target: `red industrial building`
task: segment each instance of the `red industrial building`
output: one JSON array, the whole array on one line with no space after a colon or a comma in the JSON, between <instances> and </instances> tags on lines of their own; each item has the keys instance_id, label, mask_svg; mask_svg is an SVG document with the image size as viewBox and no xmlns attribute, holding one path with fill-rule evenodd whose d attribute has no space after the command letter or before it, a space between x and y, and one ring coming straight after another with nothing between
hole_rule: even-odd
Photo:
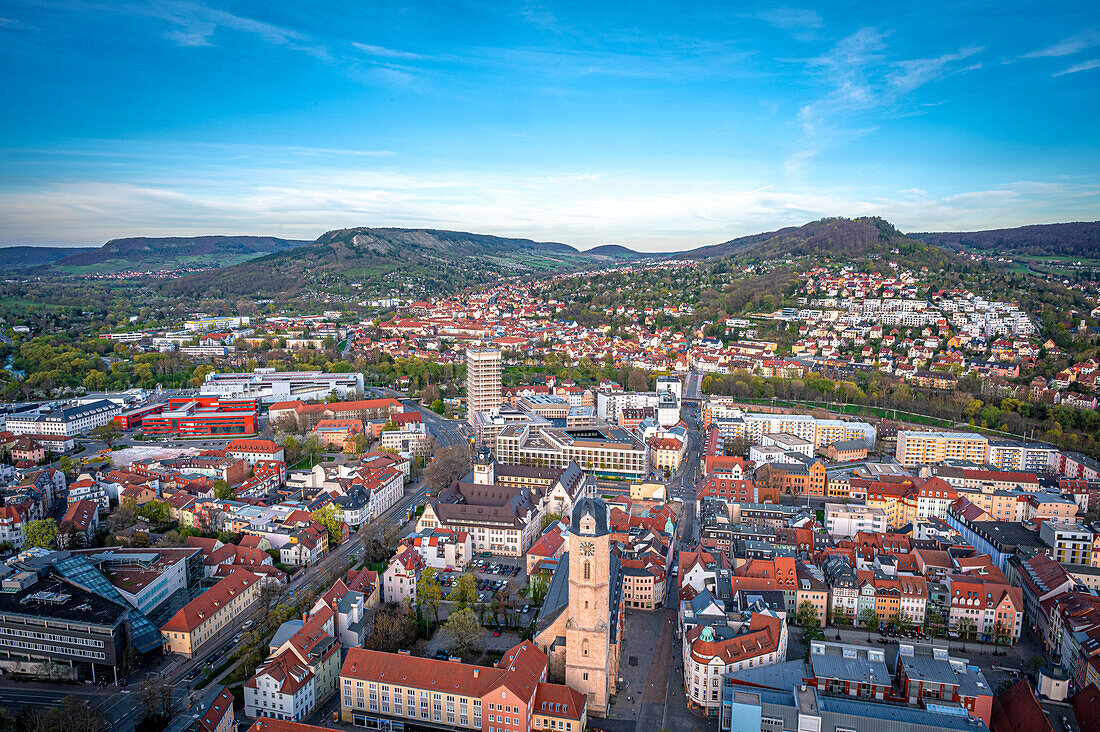
<instances>
[{"instance_id":1,"label":"red industrial building","mask_svg":"<svg viewBox=\"0 0 1100 732\"><path fill-rule=\"evenodd\" d=\"M123 431L130 431L141 426L144 418L161 413L166 409L167 405L164 401L159 403L145 405L122 413L113 418L116 425Z\"/></svg>"},{"instance_id":2,"label":"red industrial building","mask_svg":"<svg viewBox=\"0 0 1100 732\"><path fill-rule=\"evenodd\" d=\"M258 407L256 399L228 399L210 396L169 398L167 408L158 414L146 416L140 421L144 435L177 435L181 437L198 437L232 435L251 435L258 431Z\"/></svg>"}]
</instances>

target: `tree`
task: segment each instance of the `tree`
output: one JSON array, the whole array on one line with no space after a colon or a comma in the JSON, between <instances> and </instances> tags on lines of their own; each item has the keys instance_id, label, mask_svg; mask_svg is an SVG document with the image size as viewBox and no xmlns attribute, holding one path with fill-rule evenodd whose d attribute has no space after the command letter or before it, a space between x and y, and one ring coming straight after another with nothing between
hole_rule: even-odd
<instances>
[{"instance_id":1,"label":"tree","mask_svg":"<svg viewBox=\"0 0 1100 732\"><path fill-rule=\"evenodd\" d=\"M637 369L630 369L625 385L625 390L639 392L648 390L648 380L644 371Z\"/></svg>"},{"instance_id":2,"label":"tree","mask_svg":"<svg viewBox=\"0 0 1100 732\"><path fill-rule=\"evenodd\" d=\"M507 615L508 605L507 600L503 591L497 591L492 596L490 605L492 610L493 618L494 623L498 623L502 614L507 622Z\"/></svg>"},{"instance_id":3,"label":"tree","mask_svg":"<svg viewBox=\"0 0 1100 732\"><path fill-rule=\"evenodd\" d=\"M1038 672L1046 663L1045 657L1040 654L1034 654L1024 661L1023 666L1024 670L1034 677Z\"/></svg>"},{"instance_id":4,"label":"tree","mask_svg":"<svg viewBox=\"0 0 1100 732\"><path fill-rule=\"evenodd\" d=\"M171 509L167 502L159 499L154 499L141 506L138 510L138 516L142 517L155 526L163 524L171 520Z\"/></svg>"},{"instance_id":5,"label":"tree","mask_svg":"<svg viewBox=\"0 0 1100 732\"><path fill-rule=\"evenodd\" d=\"M809 600L804 600L798 607L795 618L798 625L808 630L817 630L820 626L820 621L816 606Z\"/></svg>"},{"instance_id":6,"label":"tree","mask_svg":"<svg viewBox=\"0 0 1100 732\"><path fill-rule=\"evenodd\" d=\"M58 462L58 468L70 478L75 474L79 463L68 456L62 456Z\"/></svg>"},{"instance_id":7,"label":"tree","mask_svg":"<svg viewBox=\"0 0 1100 732\"><path fill-rule=\"evenodd\" d=\"M308 437L301 447L304 458L309 458L311 468L324 453L325 449L325 445L317 435L313 434Z\"/></svg>"},{"instance_id":8,"label":"tree","mask_svg":"<svg viewBox=\"0 0 1100 732\"><path fill-rule=\"evenodd\" d=\"M368 524L364 523L360 527L358 532L363 550L363 560L367 565L372 565L386 562L394 553L393 548L388 541L382 524L378 523Z\"/></svg>"},{"instance_id":9,"label":"tree","mask_svg":"<svg viewBox=\"0 0 1100 732\"><path fill-rule=\"evenodd\" d=\"M24 545L31 548L52 548L56 539L58 531L58 524L52 517L47 519L35 520L27 522L24 527Z\"/></svg>"},{"instance_id":10,"label":"tree","mask_svg":"<svg viewBox=\"0 0 1100 732\"><path fill-rule=\"evenodd\" d=\"M549 585L549 578L545 573L540 573L530 577L527 585L528 595L533 602L540 604L545 598Z\"/></svg>"},{"instance_id":11,"label":"tree","mask_svg":"<svg viewBox=\"0 0 1100 732\"><path fill-rule=\"evenodd\" d=\"M470 606L477 600L477 594L476 581L472 575L468 573L464 573L458 579L454 586L449 599L454 602L457 609L462 609Z\"/></svg>"},{"instance_id":12,"label":"tree","mask_svg":"<svg viewBox=\"0 0 1100 732\"><path fill-rule=\"evenodd\" d=\"M214 481L213 488L213 493L214 497L220 500L232 500L235 496L234 492L228 483L228 482L223 479L218 479Z\"/></svg>"},{"instance_id":13,"label":"tree","mask_svg":"<svg viewBox=\"0 0 1100 732\"><path fill-rule=\"evenodd\" d=\"M880 621L878 616L873 608L866 608L859 613L859 621L861 625L867 628L868 632L868 640L870 640L870 634L876 631L879 627Z\"/></svg>"},{"instance_id":14,"label":"tree","mask_svg":"<svg viewBox=\"0 0 1100 732\"><path fill-rule=\"evenodd\" d=\"M382 606L375 614L373 620L373 631L366 643L367 647L371 649L392 653L404 648L409 648L415 640L416 634L416 621L407 605L403 604Z\"/></svg>"},{"instance_id":15,"label":"tree","mask_svg":"<svg viewBox=\"0 0 1100 732\"><path fill-rule=\"evenodd\" d=\"M106 443L109 447L113 447L114 442L118 440L122 435L122 433L118 426L112 421L94 428L89 433L92 438L100 440Z\"/></svg>"},{"instance_id":16,"label":"tree","mask_svg":"<svg viewBox=\"0 0 1100 732\"><path fill-rule=\"evenodd\" d=\"M1003 621L999 620L995 622L991 633L994 643L998 645L1008 645L1011 640L1011 633Z\"/></svg>"},{"instance_id":17,"label":"tree","mask_svg":"<svg viewBox=\"0 0 1100 732\"><path fill-rule=\"evenodd\" d=\"M139 732L163 729L172 718L175 706L172 695L173 686L161 677L150 677L139 685L137 701L142 705L143 715L136 728Z\"/></svg>"},{"instance_id":18,"label":"tree","mask_svg":"<svg viewBox=\"0 0 1100 732\"><path fill-rule=\"evenodd\" d=\"M349 452L357 456L361 455L366 451L369 446L369 437L364 433L359 433L354 435L346 441L344 451Z\"/></svg>"},{"instance_id":19,"label":"tree","mask_svg":"<svg viewBox=\"0 0 1100 732\"><path fill-rule=\"evenodd\" d=\"M963 617L958 620L956 624L956 630L962 639L967 640L972 639L977 629L976 622L969 618Z\"/></svg>"},{"instance_id":20,"label":"tree","mask_svg":"<svg viewBox=\"0 0 1100 732\"><path fill-rule=\"evenodd\" d=\"M441 415L444 414L445 409L445 405L442 399L438 398L431 402L430 409L434 412Z\"/></svg>"},{"instance_id":21,"label":"tree","mask_svg":"<svg viewBox=\"0 0 1100 732\"><path fill-rule=\"evenodd\" d=\"M278 582L261 582L260 593L260 597L264 608L269 611L284 602L288 594L288 588L284 583Z\"/></svg>"},{"instance_id":22,"label":"tree","mask_svg":"<svg viewBox=\"0 0 1100 732\"><path fill-rule=\"evenodd\" d=\"M184 536L177 530L173 529L166 532L162 535L158 545L165 546L181 546L186 543Z\"/></svg>"},{"instance_id":23,"label":"tree","mask_svg":"<svg viewBox=\"0 0 1100 732\"><path fill-rule=\"evenodd\" d=\"M302 459L302 449L298 439L293 436L288 436L282 441L282 446L284 450L284 454L285 462L288 467L292 467L298 464Z\"/></svg>"},{"instance_id":24,"label":"tree","mask_svg":"<svg viewBox=\"0 0 1100 732\"><path fill-rule=\"evenodd\" d=\"M97 709L91 707L86 699L75 695L65 696L59 705L50 708L45 715L45 728L51 731L98 732L105 728L105 721L101 712Z\"/></svg>"},{"instance_id":25,"label":"tree","mask_svg":"<svg viewBox=\"0 0 1100 732\"><path fill-rule=\"evenodd\" d=\"M329 543L330 549L339 545L342 540L342 521L337 516L334 504L329 504L311 513L311 518L325 526L329 536Z\"/></svg>"},{"instance_id":26,"label":"tree","mask_svg":"<svg viewBox=\"0 0 1100 732\"><path fill-rule=\"evenodd\" d=\"M540 527L539 531L540 535L549 526L559 521L563 518L561 512L552 512L544 515L540 522Z\"/></svg>"},{"instance_id":27,"label":"tree","mask_svg":"<svg viewBox=\"0 0 1100 732\"><path fill-rule=\"evenodd\" d=\"M447 447L437 450L433 458L424 471L423 477L429 489L435 491L441 490L450 486L452 482L470 469L470 458L469 451L464 444Z\"/></svg>"},{"instance_id":28,"label":"tree","mask_svg":"<svg viewBox=\"0 0 1100 732\"><path fill-rule=\"evenodd\" d=\"M416 601L419 609L431 609L438 625L438 610L442 597L442 591L437 579L437 574L435 569L429 566L422 570L416 586Z\"/></svg>"},{"instance_id":29,"label":"tree","mask_svg":"<svg viewBox=\"0 0 1100 732\"><path fill-rule=\"evenodd\" d=\"M467 606L451 613L448 618L440 628L440 633L443 641L452 652L461 655L481 647L485 634L485 630L481 625L474 610Z\"/></svg>"},{"instance_id":30,"label":"tree","mask_svg":"<svg viewBox=\"0 0 1100 732\"><path fill-rule=\"evenodd\" d=\"M945 625L943 613L937 609L933 609L928 611L927 628L932 635L937 635L943 632Z\"/></svg>"}]
</instances>

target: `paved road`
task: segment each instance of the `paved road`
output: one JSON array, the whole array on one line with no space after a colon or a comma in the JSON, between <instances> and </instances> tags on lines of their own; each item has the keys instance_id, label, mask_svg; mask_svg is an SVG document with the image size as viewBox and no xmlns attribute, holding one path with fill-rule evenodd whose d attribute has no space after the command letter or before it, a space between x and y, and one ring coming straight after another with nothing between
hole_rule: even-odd
<instances>
[{"instance_id":1,"label":"paved road","mask_svg":"<svg viewBox=\"0 0 1100 732\"><path fill-rule=\"evenodd\" d=\"M369 391L371 396L382 397L386 396L400 400L406 408L420 412L423 420L428 427L430 432L437 440L441 446L445 447L466 443L466 438L462 433L460 427L462 423L456 420L449 420L439 415L430 409L420 404L417 400L409 398L408 395L386 387L371 387Z\"/></svg>"},{"instance_id":2,"label":"paved road","mask_svg":"<svg viewBox=\"0 0 1100 732\"><path fill-rule=\"evenodd\" d=\"M409 409L420 412L423 420L428 427L430 432L436 439L442 447L464 444L466 439L459 429L459 423L454 420L448 420L412 399L402 399L402 403Z\"/></svg>"}]
</instances>

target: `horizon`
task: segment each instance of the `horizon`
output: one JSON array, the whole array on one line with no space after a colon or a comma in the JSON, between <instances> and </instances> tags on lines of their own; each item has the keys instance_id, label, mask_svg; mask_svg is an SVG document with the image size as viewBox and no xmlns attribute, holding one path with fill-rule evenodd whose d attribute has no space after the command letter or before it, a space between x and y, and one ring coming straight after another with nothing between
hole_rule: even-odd
<instances>
[{"instance_id":1,"label":"horizon","mask_svg":"<svg viewBox=\"0 0 1100 732\"><path fill-rule=\"evenodd\" d=\"M386 228L410 231L424 231L431 230L450 231L480 236L500 236L500 238L517 238L530 240L537 244L562 244L573 247L582 253L605 247L623 247L636 253L657 255L685 253L696 249L724 244L736 239L757 234L772 233L785 227L735 234L721 241L706 242L691 244L679 249L658 249L648 250L632 247L629 243L615 242L585 246L578 246L567 241L551 239L538 240L520 235L501 236L490 232L466 231L433 229L432 227L368 227L347 227L348 228ZM25 247L31 248L86 249L97 249L112 241L131 239L160 239L214 237L271 237L294 241L301 241L303 246L314 242L325 234L335 230L330 229L315 237L304 239L267 234L211 233L187 235L176 235L170 234L151 236L139 234L112 238L99 245L63 244L0 244L0 249ZM1100 221L1087 221L1083 220L1025 224L1018 227L1002 227L1003 230L1026 227L1100 223ZM990 230L986 229L976 229L955 232L903 231L899 229L904 236L912 237L916 234L963 233L971 233ZM796 227L822 220L817 219L799 224L788 225ZM852 219L865 217L852 217L836 216L827 218Z\"/></svg>"},{"instance_id":2,"label":"horizon","mask_svg":"<svg viewBox=\"0 0 1100 732\"><path fill-rule=\"evenodd\" d=\"M157 0L143 4L41 3L13 0L0 13L6 114L0 121L0 246L98 247L114 238L216 235L270 236L311 241L327 231L360 226L456 230L568 244L582 250L617 244L642 252L676 252L830 217L882 216L904 232L972 231L1100 220L1100 132L1092 122L1100 108L1100 16L1092 4L1070 2L1036 14L988 3L911 8L693 4L684 8L655 3L574 8L562 3L528 3L515 12L473 0L442 9L432 2L368 9L325 6L311 11L263 4Z\"/></svg>"}]
</instances>

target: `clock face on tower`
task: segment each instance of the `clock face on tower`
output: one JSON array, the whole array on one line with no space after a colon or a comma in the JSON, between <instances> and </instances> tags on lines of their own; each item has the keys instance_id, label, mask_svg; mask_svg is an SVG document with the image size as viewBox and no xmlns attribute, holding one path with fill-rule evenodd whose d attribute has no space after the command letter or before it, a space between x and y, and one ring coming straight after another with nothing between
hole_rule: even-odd
<instances>
[{"instance_id":1,"label":"clock face on tower","mask_svg":"<svg viewBox=\"0 0 1100 732\"><path fill-rule=\"evenodd\" d=\"M582 554L589 557L593 556L595 552L595 546L593 542L582 542L580 545L580 549Z\"/></svg>"}]
</instances>

